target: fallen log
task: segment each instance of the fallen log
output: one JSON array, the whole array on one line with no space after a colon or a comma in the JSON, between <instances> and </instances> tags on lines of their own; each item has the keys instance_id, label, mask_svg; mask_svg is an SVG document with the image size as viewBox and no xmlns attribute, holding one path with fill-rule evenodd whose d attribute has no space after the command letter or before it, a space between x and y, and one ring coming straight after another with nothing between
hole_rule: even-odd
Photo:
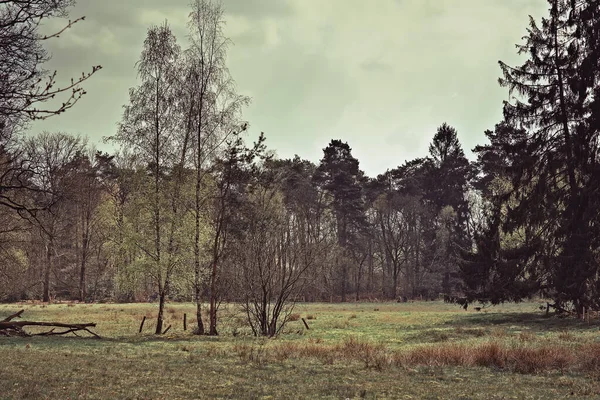
<instances>
[{"instance_id":1,"label":"fallen log","mask_svg":"<svg viewBox=\"0 0 600 400\"><path fill-rule=\"evenodd\" d=\"M70 333L72 333L77 336L77 332L82 331L87 332L97 338L101 337L89 329L97 326L95 323L71 324L56 322L21 321L11 321L14 319L20 317L24 310L21 310L0 321L0 336L22 336L26 337L33 336L40 336L63 335ZM23 329L27 326L32 326L51 327L51 330L39 333L28 333ZM67 330L55 332L55 328L64 328Z\"/></svg>"}]
</instances>

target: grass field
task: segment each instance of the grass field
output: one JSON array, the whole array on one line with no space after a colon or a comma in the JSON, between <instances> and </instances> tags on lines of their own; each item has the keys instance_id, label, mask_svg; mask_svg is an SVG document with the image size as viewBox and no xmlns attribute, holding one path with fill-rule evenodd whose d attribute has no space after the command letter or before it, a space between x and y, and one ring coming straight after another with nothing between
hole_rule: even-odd
<instances>
[{"instance_id":1,"label":"grass field","mask_svg":"<svg viewBox=\"0 0 600 400\"><path fill-rule=\"evenodd\" d=\"M182 329L183 314L195 315L192 304L171 304L167 306L167 325L173 325L167 335L160 337L152 335L156 304L26 304L0 305L0 319L24 307L26 320L98 323L95 331L103 338L63 337L0 338L0 399L193 399L197 398L270 399L359 398L376 399L600 399L600 344L598 319L587 322L567 318L547 317L538 309L540 302L490 308L476 312L437 302L410 303L299 304L295 312L309 323L310 330L305 329L301 320L290 322L285 333L275 339L253 338L237 308L231 305L222 309L219 337L198 337ZM144 333L137 333L143 315L147 317Z\"/></svg>"}]
</instances>

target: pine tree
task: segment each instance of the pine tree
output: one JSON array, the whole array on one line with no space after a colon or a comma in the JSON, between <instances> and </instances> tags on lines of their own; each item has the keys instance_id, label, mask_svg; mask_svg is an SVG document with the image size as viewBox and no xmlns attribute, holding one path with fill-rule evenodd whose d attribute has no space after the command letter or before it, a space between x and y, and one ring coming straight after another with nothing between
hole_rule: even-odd
<instances>
[{"instance_id":1,"label":"pine tree","mask_svg":"<svg viewBox=\"0 0 600 400\"><path fill-rule=\"evenodd\" d=\"M361 183L364 179L364 174L359 168L359 161L352 156L351 149L348 144L339 140L332 140L324 150L324 155L314 175L314 182L331 195L331 202L330 206L335 216L338 245L343 250L348 248L358 237L358 232L364 228L366 223L364 212L364 197ZM346 261L340 260L340 285L342 301L346 300L348 281L348 266Z\"/></svg>"},{"instance_id":2,"label":"pine tree","mask_svg":"<svg viewBox=\"0 0 600 400\"><path fill-rule=\"evenodd\" d=\"M442 291L446 294L451 294L458 283L458 266L459 250L470 247L470 233L468 228L469 205L467 199L467 193L472 175L472 166L465 156L458 138L456 129L444 123L438 129L429 148L432 162L425 183L426 198L430 201L437 216L436 223L436 229L430 233L438 237L437 246L445 246L443 253L447 256L435 263L441 267L442 279Z\"/></svg>"},{"instance_id":3,"label":"pine tree","mask_svg":"<svg viewBox=\"0 0 600 400\"><path fill-rule=\"evenodd\" d=\"M488 248L495 225L502 229L502 237L514 239L496 246L497 255L488 254L488 261L498 264L496 273L503 275L507 283L531 282L533 276L539 281L539 285L526 285L527 290L512 290L510 294L496 296L496 301L517 300L538 290L555 300L558 306L572 305L579 314L586 307L598 305L593 287L598 287L598 206L597 202L598 144L597 112L598 98L598 1L583 1L549 0L549 15L538 24L532 17L523 44L517 46L519 54L528 54L528 59L521 65L514 68L500 61L503 76L498 82L516 96L504 104L504 129L497 129L495 141L486 153L489 162L494 158L490 155L504 147L511 162L502 168L510 182L509 191L497 206L489 225ZM484 254L480 244L477 258Z\"/></svg>"}]
</instances>

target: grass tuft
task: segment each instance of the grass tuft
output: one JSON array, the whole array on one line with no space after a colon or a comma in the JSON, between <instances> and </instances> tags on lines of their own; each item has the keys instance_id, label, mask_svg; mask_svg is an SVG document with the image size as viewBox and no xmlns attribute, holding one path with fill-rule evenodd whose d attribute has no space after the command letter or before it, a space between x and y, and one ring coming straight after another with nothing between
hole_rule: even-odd
<instances>
[{"instance_id":1,"label":"grass tuft","mask_svg":"<svg viewBox=\"0 0 600 400\"><path fill-rule=\"evenodd\" d=\"M300 314L294 313L292 314L290 314L288 318L288 321L292 322L297 321L299 321L301 317Z\"/></svg>"}]
</instances>

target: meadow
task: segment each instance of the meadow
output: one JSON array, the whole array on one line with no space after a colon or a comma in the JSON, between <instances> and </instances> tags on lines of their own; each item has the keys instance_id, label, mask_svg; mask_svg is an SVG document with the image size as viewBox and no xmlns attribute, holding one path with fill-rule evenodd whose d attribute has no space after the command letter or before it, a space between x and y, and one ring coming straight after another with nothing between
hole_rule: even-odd
<instances>
[{"instance_id":1,"label":"meadow","mask_svg":"<svg viewBox=\"0 0 600 400\"><path fill-rule=\"evenodd\" d=\"M283 334L274 339L254 338L236 305L222 306L219 337L196 336L192 333L194 309L193 304L168 304L167 325L173 325L165 336L152 335L157 304L0 304L0 319L21 309L25 320L77 323L97 322L96 332L102 339L87 337L0 337L0 399L195 399L212 398L235 399L337 399L356 398L379 399L600 399L600 345L598 320L584 321L545 315L538 302L485 308L478 312L439 302L394 303L298 304ZM143 333L137 333L143 316L147 317ZM183 330L183 313L188 315L188 331ZM303 326L302 317L309 324L309 331Z\"/></svg>"}]
</instances>

